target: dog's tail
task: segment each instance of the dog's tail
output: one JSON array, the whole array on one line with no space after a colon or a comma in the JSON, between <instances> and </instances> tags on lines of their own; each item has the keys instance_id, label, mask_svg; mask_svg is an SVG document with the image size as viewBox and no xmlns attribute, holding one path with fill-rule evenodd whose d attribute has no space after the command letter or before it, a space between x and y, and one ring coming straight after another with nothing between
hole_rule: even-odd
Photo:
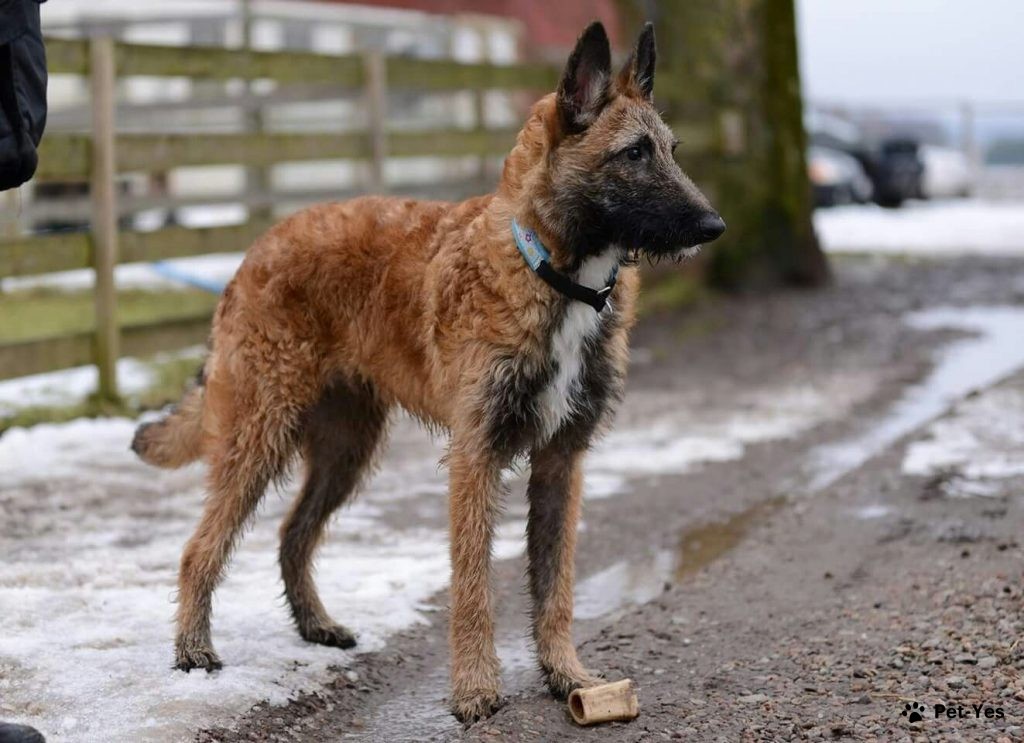
<instances>
[{"instance_id":1,"label":"dog's tail","mask_svg":"<svg viewBox=\"0 0 1024 743\"><path fill-rule=\"evenodd\" d=\"M142 460L151 465L169 469L181 467L200 458L202 451L202 426L205 391L203 372L201 371L196 384L187 391L181 401L160 420L141 424L137 429L130 447Z\"/></svg>"}]
</instances>

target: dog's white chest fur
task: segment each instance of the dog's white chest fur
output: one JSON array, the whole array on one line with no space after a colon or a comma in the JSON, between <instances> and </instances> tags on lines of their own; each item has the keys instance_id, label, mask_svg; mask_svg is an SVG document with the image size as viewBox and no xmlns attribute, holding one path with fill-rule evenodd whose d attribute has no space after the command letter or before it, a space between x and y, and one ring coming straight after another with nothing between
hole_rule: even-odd
<instances>
[{"instance_id":1,"label":"dog's white chest fur","mask_svg":"<svg viewBox=\"0 0 1024 743\"><path fill-rule=\"evenodd\" d=\"M538 396L537 409L540 420L540 439L546 442L573 414L580 401L579 396L586 344L598 333L605 314L611 310L609 306L600 314L591 306L579 301L571 301L563 318L553 334L549 351L551 359L556 366L554 376ZM597 290L604 287L618 259L619 251L613 246L601 254L588 258L581 267L576 277L576 282Z\"/></svg>"}]
</instances>

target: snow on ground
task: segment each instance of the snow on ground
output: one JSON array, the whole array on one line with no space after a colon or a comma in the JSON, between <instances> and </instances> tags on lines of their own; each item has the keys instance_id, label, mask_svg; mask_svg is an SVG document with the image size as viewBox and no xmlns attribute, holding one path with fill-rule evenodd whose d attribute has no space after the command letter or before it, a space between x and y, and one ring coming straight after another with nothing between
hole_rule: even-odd
<instances>
[{"instance_id":1,"label":"snow on ground","mask_svg":"<svg viewBox=\"0 0 1024 743\"><path fill-rule=\"evenodd\" d=\"M127 447L136 423L119 418L11 430L0 439L0 507L5 517L0 533L0 607L0 718L25 720L38 726L54 741L177 740L203 724L242 712L262 698L281 703L297 690L313 688L331 664L344 664L348 653L303 643L293 629L282 603L276 560L276 530L288 499L269 493L263 514L240 548L215 603L214 636L227 666L215 675L171 671L172 603L179 552L202 507L201 467L170 473L152 470L135 461ZM361 636L360 652L379 648L387 635L422 620L426 600L447 583L448 569L445 531L415 527L394 531L379 524L380 509L368 498L354 504L337 523L323 551L318 579L327 604ZM519 534L499 538L495 554L504 558L520 551Z\"/></svg>"},{"instance_id":2,"label":"snow on ground","mask_svg":"<svg viewBox=\"0 0 1024 743\"><path fill-rule=\"evenodd\" d=\"M960 497L1006 495L1024 479L1024 386L1018 384L994 388L960 402L949 416L935 422L926 430L925 437L912 443L907 449L902 466L904 474L923 476L942 476L941 488L947 496Z\"/></svg>"},{"instance_id":3,"label":"snow on ground","mask_svg":"<svg viewBox=\"0 0 1024 743\"><path fill-rule=\"evenodd\" d=\"M824 249L829 252L868 252L923 255L950 255L966 253L1024 255L1024 202L999 202L974 199L937 201L912 201L897 209L887 209L874 205L853 205L815 210L814 223Z\"/></svg>"},{"instance_id":4,"label":"snow on ground","mask_svg":"<svg viewBox=\"0 0 1024 743\"><path fill-rule=\"evenodd\" d=\"M588 460L586 495L592 499L615 495L627 488L629 478L688 472L703 463L734 460L742 457L746 446L765 441L795 436L827 420L837 418L868 397L872 389L871 381L861 374L845 373L808 385L778 387L751 391L734 399L734 409L700 408L700 395L682 395L678 402L672 403L661 390L632 394L629 401L632 417L647 421L642 427L615 428L595 449Z\"/></svg>"},{"instance_id":5,"label":"snow on ground","mask_svg":"<svg viewBox=\"0 0 1024 743\"><path fill-rule=\"evenodd\" d=\"M202 726L227 722L262 699L280 703L298 691L315 688L330 665L344 665L350 653L301 642L283 606L276 556L277 528L296 485L268 494L260 516L243 541L215 601L214 640L226 667L215 675L171 671L175 580L180 551L202 510L202 466L167 473L143 466L127 449L136 423L125 419L101 419L10 430L0 438L0 634L0 718L34 723L53 741L176 741ZM318 560L318 580L327 608L360 635L359 653L379 648L390 634L428 618L430 597L447 584L449 573L445 528L444 474L436 466L442 448L403 417L394 428L391 451L367 491L338 517ZM629 478L685 471L703 462L740 457L746 443L793 435L843 411L868 388L847 378L822 383L754 391L725 410L710 408L699 396L647 393L631 397L631 408L652 424L620 428L593 453L587 472L587 491L600 498L627 491ZM515 519L503 525L495 551L499 559L519 554L523 545L522 505L508 509ZM669 409L672 416L648 414Z\"/></svg>"},{"instance_id":6,"label":"snow on ground","mask_svg":"<svg viewBox=\"0 0 1024 743\"><path fill-rule=\"evenodd\" d=\"M161 262L170 269L168 273L185 275L221 285L225 284L232 278L243 258L244 253L231 253L209 254ZM74 291L89 290L93 285L93 272L90 268L32 276L0 278L0 293L36 288L47 288ZM118 289L188 289L188 284L168 277L155 264L131 263L115 267L115 281Z\"/></svg>"}]
</instances>

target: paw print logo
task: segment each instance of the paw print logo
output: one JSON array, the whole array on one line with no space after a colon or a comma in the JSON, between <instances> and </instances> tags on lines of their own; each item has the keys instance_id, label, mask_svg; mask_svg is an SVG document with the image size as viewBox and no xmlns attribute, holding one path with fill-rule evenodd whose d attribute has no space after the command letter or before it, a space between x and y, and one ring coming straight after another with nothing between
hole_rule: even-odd
<instances>
[{"instance_id":1,"label":"paw print logo","mask_svg":"<svg viewBox=\"0 0 1024 743\"><path fill-rule=\"evenodd\" d=\"M927 708L915 701L911 703L907 703L901 713L902 716L907 717L909 722L912 723L921 722L923 719L923 714Z\"/></svg>"}]
</instances>

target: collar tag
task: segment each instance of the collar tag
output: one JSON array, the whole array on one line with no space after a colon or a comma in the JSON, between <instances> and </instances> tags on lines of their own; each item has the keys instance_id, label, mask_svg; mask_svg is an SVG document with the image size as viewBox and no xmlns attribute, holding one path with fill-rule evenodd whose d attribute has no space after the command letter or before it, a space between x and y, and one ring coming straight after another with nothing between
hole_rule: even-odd
<instances>
[{"instance_id":1,"label":"collar tag","mask_svg":"<svg viewBox=\"0 0 1024 743\"><path fill-rule=\"evenodd\" d=\"M541 242L535 230L522 228L514 218L512 224L513 233L517 247L532 270L536 271L542 262L546 261L550 264L550 255Z\"/></svg>"},{"instance_id":2,"label":"collar tag","mask_svg":"<svg viewBox=\"0 0 1024 743\"><path fill-rule=\"evenodd\" d=\"M613 268L604 288L597 290L577 283L565 275L554 270L550 263L550 254L545 248L534 230L522 227L513 217L511 224L514 240L519 251L530 268L546 283L564 296L590 305L598 313L602 312L607 305L607 301L617 281L618 265Z\"/></svg>"}]
</instances>

